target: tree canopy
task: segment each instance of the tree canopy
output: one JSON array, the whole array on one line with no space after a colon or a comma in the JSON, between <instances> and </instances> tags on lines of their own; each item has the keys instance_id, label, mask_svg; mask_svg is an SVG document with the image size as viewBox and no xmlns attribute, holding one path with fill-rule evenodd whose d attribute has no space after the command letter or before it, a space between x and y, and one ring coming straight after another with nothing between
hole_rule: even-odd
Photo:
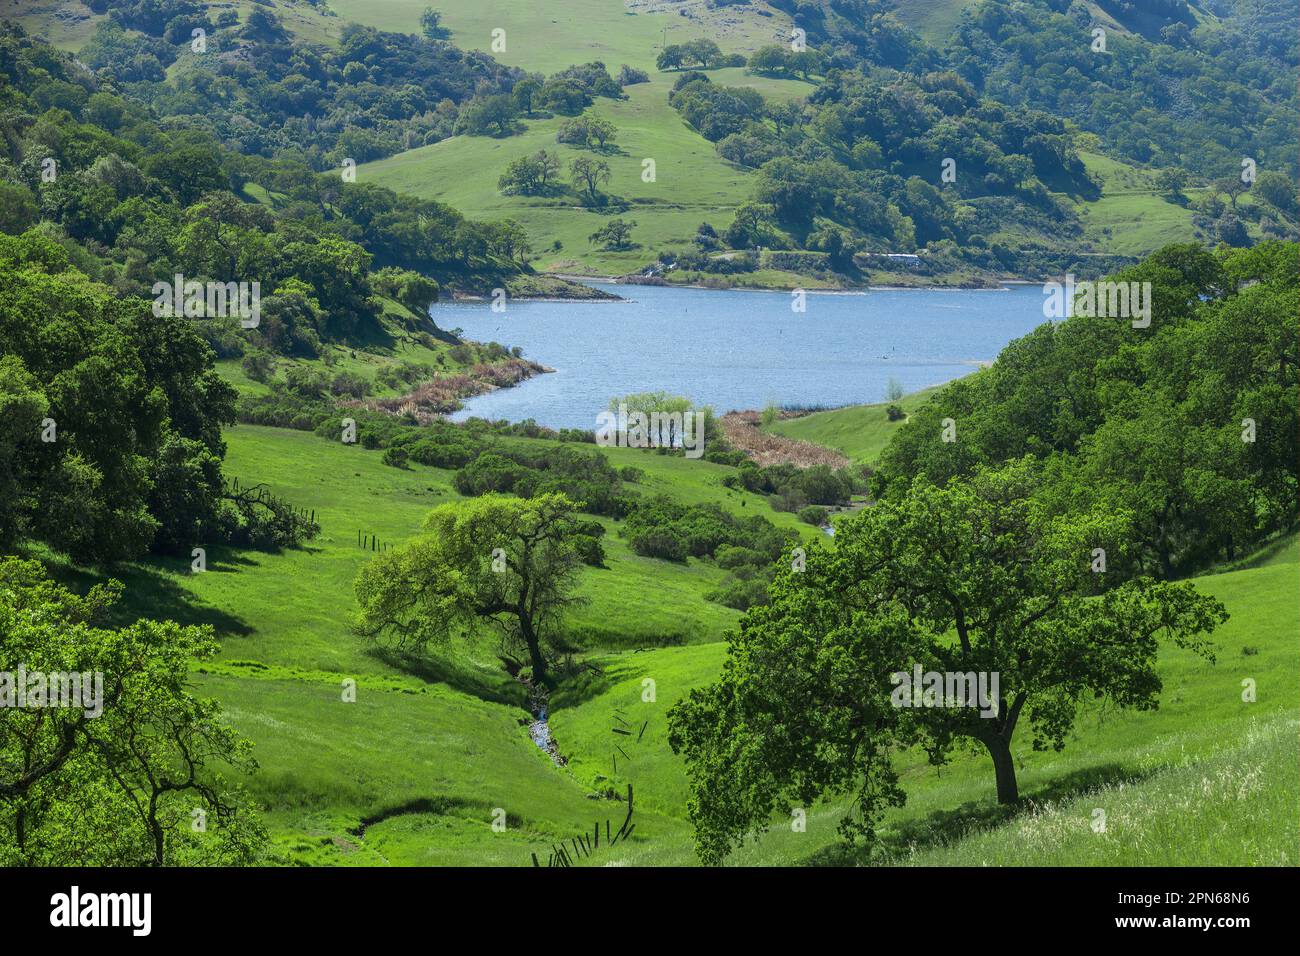
<instances>
[{"instance_id":1,"label":"tree canopy","mask_svg":"<svg viewBox=\"0 0 1300 956\"><path fill-rule=\"evenodd\" d=\"M670 712L670 744L686 760L697 849L704 862L717 863L749 834L767 828L775 814L825 798L850 798L852 807L840 826L846 837L872 839L882 811L906 801L892 758L897 749L918 745L939 765L964 741L983 747L991 756L999 801L1018 800L1011 741L1022 720L1030 725L1034 749L1062 749L1082 706L1093 699L1142 710L1157 707L1161 681L1154 668L1161 637L1213 659L1206 635L1227 617L1223 607L1190 585L1135 579L1107 588L1092 567L1093 548L1123 554L1128 517L1112 510L1053 516L1036 500L1034 464L1026 459L940 488L919 477L905 496L885 501L838 525L833 547L813 546L802 563L788 562L769 587L772 604L749 609L729 643L720 681L692 692ZM985 679L998 691L991 716L963 700L925 698L922 706L900 705L895 675L917 670Z\"/></svg>"},{"instance_id":2,"label":"tree canopy","mask_svg":"<svg viewBox=\"0 0 1300 956\"><path fill-rule=\"evenodd\" d=\"M563 613L576 602L574 592L585 549L583 539L591 537L576 516L574 503L562 494L550 492L527 500L488 494L468 502L441 505L427 516L420 539L377 557L357 576L356 589L360 609L357 623L361 633L375 639L392 639L399 648L421 649L457 636L480 634L483 625L494 625L508 655L521 648L527 655L534 683L548 683L552 654L562 643Z\"/></svg>"}]
</instances>

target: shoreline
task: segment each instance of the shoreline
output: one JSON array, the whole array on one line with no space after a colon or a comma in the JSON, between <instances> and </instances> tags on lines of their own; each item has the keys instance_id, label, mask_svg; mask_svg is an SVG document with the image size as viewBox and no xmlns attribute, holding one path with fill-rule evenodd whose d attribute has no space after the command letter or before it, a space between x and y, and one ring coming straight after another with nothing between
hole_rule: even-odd
<instances>
[{"instance_id":1,"label":"shoreline","mask_svg":"<svg viewBox=\"0 0 1300 956\"><path fill-rule=\"evenodd\" d=\"M1029 286L1041 284L1042 280L1025 278L998 279L995 284L908 284L864 285L801 289L807 295L863 295L877 291L909 291L1002 292L1011 286ZM799 287L738 285L725 288L696 282L684 283L627 281L625 276L605 276L557 273L549 274L567 281L618 286L641 286L672 289L689 289L712 292L743 292L790 293ZM627 301L623 296L616 296L612 299L583 299L579 300L519 297L516 301Z\"/></svg>"},{"instance_id":2,"label":"shoreline","mask_svg":"<svg viewBox=\"0 0 1300 956\"><path fill-rule=\"evenodd\" d=\"M584 285L602 294L587 296L555 295L509 295L509 301L583 305L589 304L627 303L628 297L600 289L595 286L622 286L693 290L713 292L790 293L801 287L782 286L738 285L723 287L696 282L684 283L630 281L627 276L583 275L568 273L543 273L547 277ZM1004 292L1015 287L1039 285L1042 280L1023 278L998 279L995 284L873 284L839 287L803 288L805 295L831 295L854 296L878 292L912 291L921 292ZM489 301L490 295L453 290L449 298L452 303Z\"/></svg>"}]
</instances>

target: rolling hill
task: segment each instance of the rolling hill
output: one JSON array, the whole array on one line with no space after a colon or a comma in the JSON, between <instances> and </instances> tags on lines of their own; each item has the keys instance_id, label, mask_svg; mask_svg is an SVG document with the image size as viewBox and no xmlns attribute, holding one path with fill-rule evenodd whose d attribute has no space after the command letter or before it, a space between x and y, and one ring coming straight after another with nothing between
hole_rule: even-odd
<instances>
[{"instance_id":1,"label":"rolling hill","mask_svg":"<svg viewBox=\"0 0 1300 956\"><path fill-rule=\"evenodd\" d=\"M250 781L284 862L337 865L530 865L530 856L612 817L616 828L626 811L620 802L595 797L634 786L636 832L624 844L592 854L591 864L692 864L683 769L666 744L664 713L680 695L715 678L726 648L719 638L736 617L701 600L699 567L639 559L615 544L607 570L588 570L594 601L578 619L599 624L585 675L567 683L552 701L551 728L569 765L557 768L528 738L524 693L483 650L453 644L414 672L392 665L348 631L352 576L370 555L355 544L358 526L398 544L433 504L454 497L446 472L413 464L409 472L384 467L377 453L279 429L238 426L229 432L229 471L262 475L275 493L318 511L324 533L305 548L274 555L234 551L214 554L207 575L184 574L185 562L147 562L124 576L135 607L216 625L224 646L219 659L194 675L201 692L219 697L233 725L252 740L262 769ZM1217 665L1173 648L1161 653L1162 705L1153 713L1088 712L1062 755L1016 748L1028 809L1009 820L997 806L986 756L973 754L937 771L919 755L901 756L909 803L887 819L884 863L938 865L1178 864L1214 858L1220 864L1293 865L1300 861L1292 838L1300 793L1296 725L1300 597L1293 586L1300 541L1292 535L1232 570L1195 579L1198 588L1221 599L1233 617L1215 637ZM834 829L843 808L829 803L808 809L806 832L795 832L778 817L771 831L734 854L733 865L850 863ZM738 506L739 498L719 496L712 468L627 449L605 449L645 470L646 487ZM600 651L598 646L683 628L698 633L686 646ZM610 733L622 720L643 732L635 743ZM1090 830L1096 808L1106 809L1109 825L1103 836ZM1258 702L1241 701L1241 680L1256 680ZM349 678L357 683L356 703L343 703L340 690ZM655 701L642 701L645 679L655 681ZM497 807L507 814L504 832L491 826Z\"/></svg>"}]
</instances>

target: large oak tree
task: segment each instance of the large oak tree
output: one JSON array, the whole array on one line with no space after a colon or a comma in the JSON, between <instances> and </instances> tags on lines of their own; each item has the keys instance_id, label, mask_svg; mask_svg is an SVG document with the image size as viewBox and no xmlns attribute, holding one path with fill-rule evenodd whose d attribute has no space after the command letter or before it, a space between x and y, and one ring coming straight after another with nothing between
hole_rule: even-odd
<instances>
[{"instance_id":1,"label":"large oak tree","mask_svg":"<svg viewBox=\"0 0 1300 956\"><path fill-rule=\"evenodd\" d=\"M380 554L362 570L355 585L359 604L358 629L368 637L394 640L398 647L418 650L458 635L477 636L485 624L494 626L505 642L507 654L517 646L527 653L535 683L546 683L549 673L548 649L558 637L564 610L576 602L573 594L584 551L584 529L572 501L558 493L523 499L490 494L472 500L438 506L426 517L421 537L393 551Z\"/></svg>"},{"instance_id":2,"label":"large oak tree","mask_svg":"<svg viewBox=\"0 0 1300 956\"><path fill-rule=\"evenodd\" d=\"M1105 548L1110 562L1124 562L1128 516L1110 511L1054 516L1035 495L1037 479L1030 461L1018 461L1000 471L983 471L940 488L919 477L905 496L878 504L839 526L833 548L812 547L801 570L784 569L770 588L772 605L750 609L733 636L719 683L694 691L670 713L670 744L686 758L698 852L705 861L717 862L749 833L764 828L778 810L809 806L818 798L851 795L855 806L841 826L847 836L872 836L882 810L905 801L890 755L900 748L917 745L938 765L963 741L985 748L992 760L999 802L1018 801L1012 742L1021 723L1028 724L1034 749L1061 749L1083 703L1093 699L1140 710L1155 709L1162 683L1154 667L1162 636L1213 660L1205 635L1227 617L1223 607L1191 586L1134 577L1108 590L1094 567L1094 548ZM1000 691L995 717L968 706L896 707L891 699L895 672L911 672L918 663L924 672L997 674Z\"/></svg>"}]
</instances>

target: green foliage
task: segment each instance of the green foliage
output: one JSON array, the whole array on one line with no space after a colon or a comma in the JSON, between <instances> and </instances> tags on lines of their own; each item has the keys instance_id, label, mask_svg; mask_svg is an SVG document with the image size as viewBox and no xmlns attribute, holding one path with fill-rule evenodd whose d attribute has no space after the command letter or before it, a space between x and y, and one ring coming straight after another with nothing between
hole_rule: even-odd
<instances>
[{"instance_id":1,"label":"green foliage","mask_svg":"<svg viewBox=\"0 0 1300 956\"><path fill-rule=\"evenodd\" d=\"M438 300L440 289L436 281L411 270L386 267L374 273L373 280L376 290L385 295L396 300L416 315L424 315L430 305Z\"/></svg>"},{"instance_id":2,"label":"green foliage","mask_svg":"<svg viewBox=\"0 0 1300 956\"><path fill-rule=\"evenodd\" d=\"M773 507L781 511L798 512L810 503L819 505L838 506L846 505L862 483L859 476L851 468L835 469L823 464L802 468L786 463L769 466L759 466L748 460L741 463L736 473L727 476L723 481L726 486L773 496Z\"/></svg>"},{"instance_id":3,"label":"green foliage","mask_svg":"<svg viewBox=\"0 0 1300 956\"><path fill-rule=\"evenodd\" d=\"M639 502L628 515L622 532L636 553L671 560L684 560L688 557L713 557L722 547L743 548L760 557L761 562L770 563L779 555L785 544L785 534L760 515L741 518L715 505L683 505L663 495L650 500ZM737 561L737 552L730 551L731 562Z\"/></svg>"},{"instance_id":4,"label":"green foliage","mask_svg":"<svg viewBox=\"0 0 1300 956\"><path fill-rule=\"evenodd\" d=\"M750 55L746 64L750 71L764 75L785 76L798 76L806 80L823 69L824 57L819 51L811 49L795 51L784 45L772 44L760 48Z\"/></svg>"},{"instance_id":5,"label":"green foliage","mask_svg":"<svg viewBox=\"0 0 1300 956\"><path fill-rule=\"evenodd\" d=\"M4 404L14 410L14 420L5 424L7 493L0 528L9 547L20 534L37 537L79 560L98 561L136 557L152 547L186 552L212 531L221 485L222 425L234 419L234 391L212 371L212 354L189 322L179 317L155 316L143 300L122 298L70 267L60 247L33 232L17 238L0 235L0 266L7 278L0 292L0 351L5 357L2 376Z\"/></svg>"},{"instance_id":6,"label":"green foliage","mask_svg":"<svg viewBox=\"0 0 1300 956\"><path fill-rule=\"evenodd\" d=\"M421 29L425 37L431 40L448 39L451 32L441 25L441 13L431 8L425 8L420 17Z\"/></svg>"},{"instance_id":7,"label":"green foliage","mask_svg":"<svg viewBox=\"0 0 1300 956\"><path fill-rule=\"evenodd\" d=\"M527 252L527 238L515 223L473 223L441 203L403 199L372 183L355 183L336 171L318 175L312 170L370 158L363 143L346 143L348 136L380 136L388 120L342 131L335 154L304 150L306 126L281 139L282 158L267 159L271 145L244 141L253 131L246 112L210 123L230 105L215 90L244 90L228 78L206 81L203 66L220 63L239 72L245 63L200 56L199 78L187 88L165 133L143 104L172 94L168 84L137 84L120 91L65 57L7 25L0 33L0 55L13 62L15 110L6 150L20 182L0 188L0 228L21 232L34 218L29 195L35 198L39 218L56 222L71 239L90 250L83 269L128 294L149 295L154 281L171 281L177 271L195 279L260 282L265 296L285 294L291 302L270 301L265 327L250 336L257 345L282 354L315 355L318 336L373 336L378 312L369 301L375 291L365 274L373 266L400 268L426 276L517 273ZM462 55L443 44L389 34L396 51L371 31L344 28L343 48L378 61L412 44L439 60ZM52 83L94 92L62 109L43 111ZM240 355L238 338L214 323L206 334L222 355ZM253 183L262 189L266 204L243 202L238 194ZM307 300L288 285L292 278L308 283ZM443 95L455 70L430 83ZM252 48L287 55L294 48L272 44ZM410 51L414 60L400 70L421 70L420 54ZM46 161L54 161L57 178L46 177ZM299 104L305 115L319 116L310 104ZM385 60L376 70L399 69ZM265 137L270 120L255 132ZM455 115L445 119L449 136Z\"/></svg>"},{"instance_id":8,"label":"green foliage","mask_svg":"<svg viewBox=\"0 0 1300 956\"><path fill-rule=\"evenodd\" d=\"M504 137L511 135L520 130L517 120L518 110L515 102L508 93L500 93L474 99L461 111L457 124L457 131L472 135Z\"/></svg>"},{"instance_id":9,"label":"green foliage","mask_svg":"<svg viewBox=\"0 0 1300 956\"><path fill-rule=\"evenodd\" d=\"M899 428L873 480L873 491L883 498L906 494L914 475L924 474L937 483L1029 453L1044 462L1051 481L1045 494L1054 510L1109 507L1131 510L1138 544L1132 566L1110 566L1118 574L1182 575L1261 541L1296 521L1297 409L1300 405L1300 373L1293 359L1298 295L1294 244L1267 242L1251 250L1210 254L1194 246L1169 246L1115 278L1152 284L1152 327L1134 330L1125 319L1077 317L1041 327L1005 348L995 366L944 388ZM957 442L940 441L942 419L955 421ZM1244 440L1246 418L1255 421L1254 441Z\"/></svg>"},{"instance_id":10,"label":"green foliage","mask_svg":"<svg viewBox=\"0 0 1300 956\"><path fill-rule=\"evenodd\" d=\"M561 629L563 610L573 604L577 572L590 547L579 547L580 531L572 504L563 494L546 494L528 501L489 494L472 502L439 506L425 519L422 537L395 551L379 555L364 568L356 580L359 631L372 639L392 637L399 646L422 650L432 642L443 642L457 633L472 632L476 621L487 620L498 626L509 650L518 645L527 650L535 683L547 683L551 649L564 646Z\"/></svg>"},{"instance_id":11,"label":"green foliage","mask_svg":"<svg viewBox=\"0 0 1300 956\"><path fill-rule=\"evenodd\" d=\"M949 67L990 97L1046 110L1104 138L1108 151L1129 160L1161 167L1181 166L1204 177L1240 171L1241 156L1253 156L1263 168L1295 172L1295 145L1282 117L1296 113L1295 85L1275 81L1297 66L1297 26L1280 5L1253 4L1216 23L1212 17L1197 28L1190 44L1108 33L1106 54L1092 52L1091 19L1058 7L991 0L958 27L948 52ZM1174 87L1188 90L1176 109L1166 92ZM1277 22L1261 27L1260 13L1273 5Z\"/></svg>"},{"instance_id":12,"label":"green foliage","mask_svg":"<svg viewBox=\"0 0 1300 956\"><path fill-rule=\"evenodd\" d=\"M617 139L617 129L614 124L601 118L582 115L562 123L556 137L558 143L593 149L604 149Z\"/></svg>"},{"instance_id":13,"label":"green foliage","mask_svg":"<svg viewBox=\"0 0 1300 956\"><path fill-rule=\"evenodd\" d=\"M624 220L620 218L613 218L589 236L589 241L593 243L600 243L604 249L621 251L634 248L636 244L631 241L631 231L637 225L635 220Z\"/></svg>"},{"instance_id":14,"label":"green foliage","mask_svg":"<svg viewBox=\"0 0 1300 956\"><path fill-rule=\"evenodd\" d=\"M509 193L515 192L525 195L543 195L555 188L561 168L559 154L539 149L535 154L524 156L510 162L498 182L498 187L502 192Z\"/></svg>"},{"instance_id":15,"label":"green foliage","mask_svg":"<svg viewBox=\"0 0 1300 956\"><path fill-rule=\"evenodd\" d=\"M581 195L584 201L590 205L599 205L605 197L600 191L600 186L609 182L611 177L610 167L606 161L585 156L578 156L570 163L570 178L574 187Z\"/></svg>"},{"instance_id":16,"label":"green foliage","mask_svg":"<svg viewBox=\"0 0 1300 956\"><path fill-rule=\"evenodd\" d=\"M681 69L686 66L697 66L703 70L719 65L722 58L722 51L714 41L707 39L697 39L681 44L669 44L657 56L656 65L659 70Z\"/></svg>"},{"instance_id":17,"label":"green foliage","mask_svg":"<svg viewBox=\"0 0 1300 956\"><path fill-rule=\"evenodd\" d=\"M0 866L178 866L250 864L264 858L266 834L252 799L225 774L250 774L256 767L249 743L225 725L217 703L193 697L190 686L191 662L210 659L217 649L210 629L141 618L122 628L105 627L104 619L123 594L121 585L113 580L79 597L51 581L38 561L0 559L0 672L6 676L0 694L17 695L13 682L25 670L29 706L0 706ZM33 706L32 694L55 695L56 675L74 675L83 689L82 706ZM45 675L39 693L30 679L37 673Z\"/></svg>"},{"instance_id":18,"label":"green foliage","mask_svg":"<svg viewBox=\"0 0 1300 956\"><path fill-rule=\"evenodd\" d=\"M806 523L819 527L824 526L827 521L828 511L825 507L818 505L809 505L799 509L797 513L800 520Z\"/></svg>"},{"instance_id":19,"label":"green foliage","mask_svg":"<svg viewBox=\"0 0 1300 956\"><path fill-rule=\"evenodd\" d=\"M770 588L772 605L748 611L730 645L719 683L693 692L670 713L670 744L686 759L697 850L704 862L718 862L750 833L767 827L773 815L830 795L854 799L853 812L840 822L845 837L874 840L882 811L906 800L892 756L898 748L917 745L941 765L962 739L984 746L994 760L1000 802L1018 799L1010 742L1022 715L1032 728L1034 749L1063 749L1082 702L1100 696L1117 707L1155 708L1162 684L1154 666L1161 636L1214 660L1204 636L1227 618L1223 605L1188 586L1132 580L1096 596L1098 576L1089 571L1089 549L1100 543L1121 552L1127 534L1126 516L1108 510L1053 518L1034 502L1032 469L1023 461L1001 472L983 472L940 489L919 477L905 497L880 503L839 526L833 549L812 546L803 570L780 570ZM1000 675L996 713L988 715L969 706L899 706L896 673L909 675L917 664L925 671Z\"/></svg>"},{"instance_id":20,"label":"green foliage","mask_svg":"<svg viewBox=\"0 0 1300 956\"><path fill-rule=\"evenodd\" d=\"M502 447L478 456L458 471L454 480L455 488L465 496L509 493L526 499L560 492L586 513L617 517L625 515L631 506L631 498L624 492L622 480L617 470L600 454L559 445L539 448Z\"/></svg>"}]
</instances>

